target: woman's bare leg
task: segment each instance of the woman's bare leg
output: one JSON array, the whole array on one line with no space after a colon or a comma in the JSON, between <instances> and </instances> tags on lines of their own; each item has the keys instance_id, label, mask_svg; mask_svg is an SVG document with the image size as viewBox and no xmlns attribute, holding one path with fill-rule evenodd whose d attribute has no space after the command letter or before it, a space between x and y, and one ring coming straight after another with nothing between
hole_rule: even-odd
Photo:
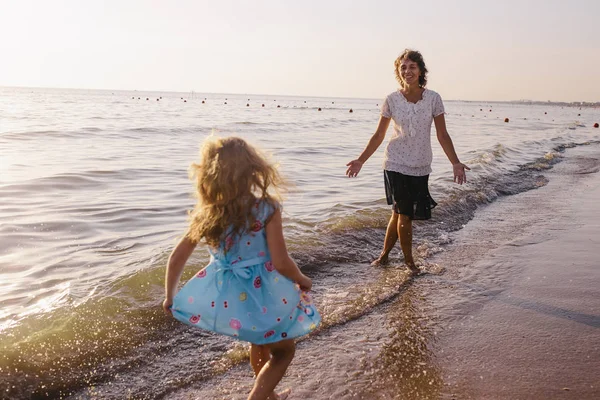
<instances>
[{"instance_id":1,"label":"woman's bare leg","mask_svg":"<svg viewBox=\"0 0 600 400\"><path fill-rule=\"evenodd\" d=\"M284 375L295 354L295 344L293 340L287 340L267 345L270 350L271 356L269 360L263 367L257 375L254 386L247 400L269 400L279 398L273 392L278 383L280 382Z\"/></svg>"},{"instance_id":2,"label":"woman's bare leg","mask_svg":"<svg viewBox=\"0 0 600 400\"><path fill-rule=\"evenodd\" d=\"M371 263L371 265L376 266L383 265L387 264L389 254L395 245L398 239L398 214L393 211L389 222L386 231L383 248L382 252L378 258Z\"/></svg>"},{"instance_id":3,"label":"woman's bare leg","mask_svg":"<svg viewBox=\"0 0 600 400\"><path fill-rule=\"evenodd\" d=\"M412 218L402 214L399 216L397 230L398 228L398 235L400 239L402 251L404 255L405 262L406 264L413 274L418 273L419 269L415 265L412 253Z\"/></svg>"}]
</instances>

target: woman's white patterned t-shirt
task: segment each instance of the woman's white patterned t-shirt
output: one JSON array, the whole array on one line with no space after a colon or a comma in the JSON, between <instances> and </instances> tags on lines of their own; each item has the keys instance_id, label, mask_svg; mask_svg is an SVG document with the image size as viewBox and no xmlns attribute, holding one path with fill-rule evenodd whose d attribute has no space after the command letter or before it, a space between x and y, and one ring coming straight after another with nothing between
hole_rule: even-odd
<instances>
[{"instance_id":1,"label":"woman's white patterned t-shirt","mask_svg":"<svg viewBox=\"0 0 600 400\"><path fill-rule=\"evenodd\" d=\"M380 111L382 116L393 120L393 134L385 150L383 169L413 176L423 176L431 173L432 154L431 141L431 129L433 118L444 113L444 107L440 94L426 88L422 94L422 99L415 103L408 102L402 93L398 90L387 96Z\"/></svg>"}]
</instances>

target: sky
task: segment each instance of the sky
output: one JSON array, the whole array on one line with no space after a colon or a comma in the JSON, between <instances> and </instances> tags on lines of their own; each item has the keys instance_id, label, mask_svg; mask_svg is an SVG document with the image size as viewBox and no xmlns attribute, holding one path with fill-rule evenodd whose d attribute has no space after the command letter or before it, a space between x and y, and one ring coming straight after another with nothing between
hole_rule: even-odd
<instances>
[{"instance_id":1,"label":"sky","mask_svg":"<svg viewBox=\"0 0 600 400\"><path fill-rule=\"evenodd\" d=\"M392 63L404 48L420 50L430 71L428 87L450 100L475 100L600 101L600 1L594 0L429 0L425 1L407 0L303 0L206 1L110 0L0 0L0 86L52 87L121 90L138 90L372 98L381 98L397 88Z\"/></svg>"}]
</instances>

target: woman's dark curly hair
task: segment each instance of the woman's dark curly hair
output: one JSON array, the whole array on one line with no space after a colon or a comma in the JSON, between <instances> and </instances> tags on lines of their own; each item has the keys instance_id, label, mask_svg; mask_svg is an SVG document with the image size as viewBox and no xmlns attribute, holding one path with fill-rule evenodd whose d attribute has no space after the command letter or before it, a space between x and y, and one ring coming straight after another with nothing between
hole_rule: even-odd
<instances>
[{"instance_id":1,"label":"woman's dark curly hair","mask_svg":"<svg viewBox=\"0 0 600 400\"><path fill-rule=\"evenodd\" d=\"M425 87L427 83L427 75L428 71L425 65L422 54L418 51L409 49L405 49L397 58L394 63L395 71L395 75L397 80L403 88L403 82L401 78L399 69L402 61L408 58L410 60L417 63L421 73L419 77L419 87Z\"/></svg>"}]
</instances>

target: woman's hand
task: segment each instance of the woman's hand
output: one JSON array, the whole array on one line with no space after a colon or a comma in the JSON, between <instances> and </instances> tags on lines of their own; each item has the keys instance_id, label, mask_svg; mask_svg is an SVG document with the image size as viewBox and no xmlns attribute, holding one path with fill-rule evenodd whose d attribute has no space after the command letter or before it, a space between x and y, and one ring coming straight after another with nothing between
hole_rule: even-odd
<instances>
[{"instance_id":1,"label":"woman's hand","mask_svg":"<svg viewBox=\"0 0 600 400\"><path fill-rule=\"evenodd\" d=\"M312 280L303 274L302 273L296 283L299 285L301 290L306 292L311 290L312 286Z\"/></svg>"},{"instance_id":2,"label":"woman's hand","mask_svg":"<svg viewBox=\"0 0 600 400\"><path fill-rule=\"evenodd\" d=\"M163 301L162 307L165 314L165 315L173 317L171 308L173 303L173 300L168 298Z\"/></svg>"},{"instance_id":3,"label":"woman's hand","mask_svg":"<svg viewBox=\"0 0 600 400\"><path fill-rule=\"evenodd\" d=\"M455 182L462 185L462 184L467 182L466 174L465 169L470 171L470 168L464 164L459 162L460 163L453 164L453 166L454 182Z\"/></svg>"},{"instance_id":4,"label":"woman's hand","mask_svg":"<svg viewBox=\"0 0 600 400\"><path fill-rule=\"evenodd\" d=\"M357 159L353 160L346 165L350 168L347 169L346 174L349 177L356 177L360 171L364 163Z\"/></svg>"}]
</instances>

